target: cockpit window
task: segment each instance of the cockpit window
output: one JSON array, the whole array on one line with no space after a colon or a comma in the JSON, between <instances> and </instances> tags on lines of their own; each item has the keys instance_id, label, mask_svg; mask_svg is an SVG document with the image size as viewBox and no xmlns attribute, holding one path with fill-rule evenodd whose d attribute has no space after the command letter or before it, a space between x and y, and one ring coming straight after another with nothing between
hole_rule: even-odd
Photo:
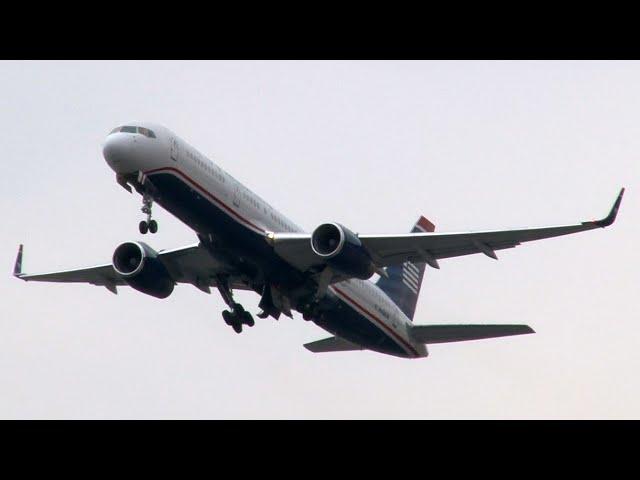
<instances>
[{"instance_id":1,"label":"cockpit window","mask_svg":"<svg viewBox=\"0 0 640 480\"><path fill-rule=\"evenodd\" d=\"M114 129L109 133L112 134L117 132L132 133L138 133L150 138L157 138L153 131L143 127L129 126L121 126Z\"/></svg>"},{"instance_id":2,"label":"cockpit window","mask_svg":"<svg viewBox=\"0 0 640 480\"><path fill-rule=\"evenodd\" d=\"M150 138L156 138L154 132L146 128L142 127L138 127L138 132L141 134Z\"/></svg>"}]
</instances>

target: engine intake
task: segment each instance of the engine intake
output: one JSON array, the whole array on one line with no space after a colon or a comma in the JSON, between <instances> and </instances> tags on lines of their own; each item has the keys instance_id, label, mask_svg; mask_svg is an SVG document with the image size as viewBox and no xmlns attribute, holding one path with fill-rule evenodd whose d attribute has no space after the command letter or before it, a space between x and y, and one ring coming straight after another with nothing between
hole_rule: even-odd
<instances>
[{"instance_id":1,"label":"engine intake","mask_svg":"<svg viewBox=\"0 0 640 480\"><path fill-rule=\"evenodd\" d=\"M158 257L157 252L143 242L124 242L115 249L112 259L112 265L116 273L123 278L125 282L133 288L143 293L159 298L166 298L172 293L175 283L165 266Z\"/></svg>"},{"instance_id":2,"label":"engine intake","mask_svg":"<svg viewBox=\"0 0 640 480\"><path fill-rule=\"evenodd\" d=\"M144 248L136 242L127 242L118 246L115 251L113 257L113 267L119 275L125 278L135 276L144 266L145 255Z\"/></svg>"},{"instance_id":3,"label":"engine intake","mask_svg":"<svg viewBox=\"0 0 640 480\"><path fill-rule=\"evenodd\" d=\"M333 257L339 253L344 248L344 244L346 240L345 234L343 229L340 225L331 223L321 225L314 230L311 239L312 249L318 256L329 258Z\"/></svg>"},{"instance_id":4,"label":"engine intake","mask_svg":"<svg viewBox=\"0 0 640 480\"><path fill-rule=\"evenodd\" d=\"M366 250L362 245L357 235L345 227L337 223L326 223L319 226L315 229L311 236L311 247L315 254L326 260L327 264L336 270L351 277L363 279L367 279L371 277L375 271L375 267L371 258Z\"/></svg>"}]
</instances>

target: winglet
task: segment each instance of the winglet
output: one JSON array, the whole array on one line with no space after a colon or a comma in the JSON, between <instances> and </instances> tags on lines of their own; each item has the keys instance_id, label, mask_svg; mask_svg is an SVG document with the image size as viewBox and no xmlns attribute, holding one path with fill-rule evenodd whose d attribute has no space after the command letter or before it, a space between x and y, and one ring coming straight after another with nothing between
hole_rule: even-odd
<instances>
[{"instance_id":1,"label":"winglet","mask_svg":"<svg viewBox=\"0 0 640 480\"><path fill-rule=\"evenodd\" d=\"M23 246L24 245L20 244L14 267L13 275L16 277L20 278L22 275L22 264L23 250Z\"/></svg>"},{"instance_id":2,"label":"winglet","mask_svg":"<svg viewBox=\"0 0 640 480\"><path fill-rule=\"evenodd\" d=\"M603 228L609 226L613 224L617 216L619 208L621 203L625 188L622 188L612 208L607 216L600 220L592 222L599 227Z\"/></svg>"}]
</instances>

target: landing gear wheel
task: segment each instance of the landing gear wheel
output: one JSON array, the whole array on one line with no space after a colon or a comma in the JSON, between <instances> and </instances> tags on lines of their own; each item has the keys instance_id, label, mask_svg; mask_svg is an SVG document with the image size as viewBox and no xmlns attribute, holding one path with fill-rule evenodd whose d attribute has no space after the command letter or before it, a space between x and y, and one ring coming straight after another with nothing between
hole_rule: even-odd
<instances>
[{"instance_id":1,"label":"landing gear wheel","mask_svg":"<svg viewBox=\"0 0 640 480\"><path fill-rule=\"evenodd\" d=\"M146 234L149 229L149 226L147 222L143 220L139 224L139 230L141 234Z\"/></svg>"},{"instance_id":2,"label":"landing gear wheel","mask_svg":"<svg viewBox=\"0 0 640 480\"><path fill-rule=\"evenodd\" d=\"M233 301L232 293L228 285L226 278L222 277L217 277L217 286L225 302L230 309L230 311L226 310L222 313L224 321L233 328L236 333L241 333L243 322L252 327L255 323L253 319L249 313L245 311L241 305Z\"/></svg>"},{"instance_id":3,"label":"landing gear wheel","mask_svg":"<svg viewBox=\"0 0 640 480\"><path fill-rule=\"evenodd\" d=\"M242 322L250 327L252 327L256 324L252 316L249 312L244 311L241 316Z\"/></svg>"},{"instance_id":4,"label":"landing gear wheel","mask_svg":"<svg viewBox=\"0 0 640 480\"><path fill-rule=\"evenodd\" d=\"M148 224L148 229L150 233L154 234L157 232L158 228L157 222L155 220L151 220Z\"/></svg>"}]
</instances>

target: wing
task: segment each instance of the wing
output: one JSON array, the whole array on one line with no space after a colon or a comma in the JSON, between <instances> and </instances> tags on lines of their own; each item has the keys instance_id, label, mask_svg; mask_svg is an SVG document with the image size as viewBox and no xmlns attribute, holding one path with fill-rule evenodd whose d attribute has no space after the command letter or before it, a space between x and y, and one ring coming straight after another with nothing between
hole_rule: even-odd
<instances>
[{"instance_id":1,"label":"wing","mask_svg":"<svg viewBox=\"0 0 640 480\"><path fill-rule=\"evenodd\" d=\"M481 325L412 325L410 332L411 339L417 342L428 344L456 342L492 338L506 336L518 335L535 333L533 329L526 325Z\"/></svg>"},{"instance_id":2,"label":"wing","mask_svg":"<svg viewBox=\"0 0 640 480\"><path fill-rule=\"evenodd\" d=\"M207 251L198 244L159 252L158 257L166 267L174 281L180 283L190 283L204 291L208 292L210 287L216 287L215 278L221 274L228 275L231 288L236 289L249 289L247 285L241 281L240 276L228 271L224 265L215 261ZM108 288L112 293L117 293L116 286L126 285L125 281L115 272L111 264L105 264L76 269L34 274L27 274L22 272L23 245L20 245L14 268L14 276L26 281L60 282L67 283L87 283Z\"/></svg>"},{"instance_id":3,"label":"wing","mask_svg":"<svg viewBox=\"0 0 640 480\"><path fill-rule=\"evenodd\" d=\"M435 268L439 268L438 259L481 253L497 260L495 251L515 247L525 242L566 235L609 226L614 222L624 193L624 187L620 192L612 208L607 216L600 220L582 222L577 224L558 226L492 231L449 233L423 233L368 235L358 235L359 239L370 255L377 267L382 267L402 263L406 261L423 261ZM316 269L322 265L322 261L312 250L310 244L310 234L277 234L271 234L271 241L277 254L300 270L305 271Z\"/></svg>"}]
</instances>

